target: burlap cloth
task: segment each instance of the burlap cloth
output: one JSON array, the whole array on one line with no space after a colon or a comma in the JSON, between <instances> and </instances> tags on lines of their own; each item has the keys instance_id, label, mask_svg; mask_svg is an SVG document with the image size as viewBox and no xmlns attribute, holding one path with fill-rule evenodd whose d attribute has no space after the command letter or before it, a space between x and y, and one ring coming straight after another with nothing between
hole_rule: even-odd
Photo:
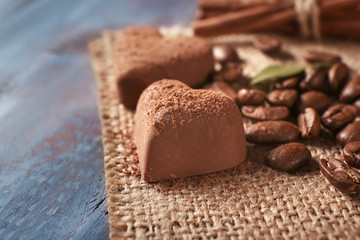
<instances>
[{"instance_id":1,"label":"burlap cloth","mask_svg":"<svg viewBox=\"0 0 360 240\"><path fill-rule=\"evenodd\" d=\"M320 173L316 162L321 158L327 158L332 156L341 157L341 149L337 146L332 137L324 133L316 140L304 142L311 151L314 161L309 167L292 173L282 172L264 166L263 159L272 146L248 145L247 160L242 165L230 170L211 174L149 184L140 179L137 162L136 147L133 142L134 112L118 104L111 72L111 32L106 32L103 37L92 42L90 46L94 71L97 77L100 114L102 127L110 232L110 239L138 238L161 239L351 239L360 238L360 201L358 197L344 195L328 183ZM234 35L215 39L214 42L226 42L238 47L239 54L244 61L244 74L251 76L269 64L286 61L302 61L301 57L307 49L318 49L340 54L345 62L356 72L360 72L360 44L353 42L326 40L321 43L305 42L299 39L282 36L284 53L276 58L271 58L254 49L250 43L252 35ZM180 32L176 27L162 31L166 35L175 35Z\"/></svg>"}]
</instances>

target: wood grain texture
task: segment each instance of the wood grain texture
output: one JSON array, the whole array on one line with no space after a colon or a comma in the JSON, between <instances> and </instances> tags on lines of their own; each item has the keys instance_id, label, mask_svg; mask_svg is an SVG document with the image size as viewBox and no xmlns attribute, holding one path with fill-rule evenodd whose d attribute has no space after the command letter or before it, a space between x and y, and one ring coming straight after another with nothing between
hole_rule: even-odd
<instances>
[{"instance_id":1,"label":"wood grain texture","mask_svg":"<svg viewBox=\"0 0 360 240\"><path fill-rule=\"evenodd\" d=\"M2 0L0 4L0 154L0 239L108 239L108 223L101 137L101 132L97 106L95 82L91 69L86 47L88 41L99 34L103 28L119 28L136 24L158 26L171 25L178 23L187 26L195 14L196 2L192 0L173 1L165 0L94 0L82 1L64 0L60 1L52 0Z\"/></svg>"}]
</instances>

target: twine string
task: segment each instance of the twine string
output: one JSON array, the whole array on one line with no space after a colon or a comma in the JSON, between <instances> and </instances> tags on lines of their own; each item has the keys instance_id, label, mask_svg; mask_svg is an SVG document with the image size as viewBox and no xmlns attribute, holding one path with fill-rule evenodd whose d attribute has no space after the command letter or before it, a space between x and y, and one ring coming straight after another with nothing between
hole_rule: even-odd
<instances>
[{"instance_id":1,"label":"twine string","mask_svg":"<svg viewBox=\"0 0 360 240\"><path fill-rule=\"evenodd\" d=\"M295 0L294 5L295 10L296 10L298 22L299 22L301 35L306 38L308 38L312 36L316 39L319 40L321 39L320 18L320 8L317 0Z\"/></svg>"},{"instance_id":2,"label":"twine string","mask_svg":"<svg viewBox=\"0 0 360 240\"><path fill-rule=\"evenodd\" d=\"M299 28L301 35L305 38L310 38L312 35L316 40L321 40L321 34L320 19L321 13L319 5L318 0L294 0L294 8L296 12L298 23L299 21ZM244 3L257 2L264 2L264 0L238 0ZM267 3L272 4L276 4L276 2L287 1L290 0L266 0Z\"/></svg>"}]
</instances>

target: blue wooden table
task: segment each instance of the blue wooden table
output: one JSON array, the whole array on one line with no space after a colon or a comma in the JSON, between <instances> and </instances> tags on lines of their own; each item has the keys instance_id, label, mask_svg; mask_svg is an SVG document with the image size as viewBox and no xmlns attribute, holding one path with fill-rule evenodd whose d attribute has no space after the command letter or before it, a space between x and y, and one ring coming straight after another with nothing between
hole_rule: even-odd
<instances>
[{"instance_id":1,"label":"blue wooden table","mask_svg":"<svg viewBox=\"0 0 360 240\"><path fill-rule=\"evenodd\" d=\"M158 26L163 26L176 24L187 25L194 18L196 5L195 0L49 0L0 0L0 239L108 239L108 223L101 137L101 129L97 106L96 87L87 52L87 42L100 34L101 30L105 28L114 29L136 24Z\"/></svg>"}]
</instances>

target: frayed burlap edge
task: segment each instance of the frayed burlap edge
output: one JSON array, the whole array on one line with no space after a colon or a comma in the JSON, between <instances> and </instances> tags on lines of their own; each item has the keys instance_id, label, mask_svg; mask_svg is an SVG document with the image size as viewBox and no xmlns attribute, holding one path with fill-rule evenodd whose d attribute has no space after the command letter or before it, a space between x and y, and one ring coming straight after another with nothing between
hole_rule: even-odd
<instances>
[{"instance_id":1,"label":"frayed burlap edge","mask_svg":"<svg viewBox=\"0 0 360 240\"><path fill-rule=\"evenodd\" d=\"M273 147L254 145L248 145L248 157L244 164L234 169L217 173L150 184L140 180L136 150L133 140L133 112L118 104L114 82L111 73L111 41L113 34L105 31L103 37L90 43L90 47L93 69L97 78L100 115L102 127L106 181L111 239L284 239L353 239L360 235L360 204L359 199L342 194L329 184L319 172L316 161L330 156L341 157L341 151L329 135L325 134L317 140L305 143L309 148L315 161L309 167L293 173L280 172L264 166L263 161L265 155ZM284 37L284 47L287 53L301 56L302 52L309 48L317 48L342 54L345 62L359 70L360 47L356 43L336 41L332 41L321 44L309 42L303 43L298 40ZM246 60L244 73L250 75L268 64L285 60L267 57L250 46L252 35L235 35L212 40L217 43L226 42L238 47L239 55Z\"/></svg>"}]
</instances>

